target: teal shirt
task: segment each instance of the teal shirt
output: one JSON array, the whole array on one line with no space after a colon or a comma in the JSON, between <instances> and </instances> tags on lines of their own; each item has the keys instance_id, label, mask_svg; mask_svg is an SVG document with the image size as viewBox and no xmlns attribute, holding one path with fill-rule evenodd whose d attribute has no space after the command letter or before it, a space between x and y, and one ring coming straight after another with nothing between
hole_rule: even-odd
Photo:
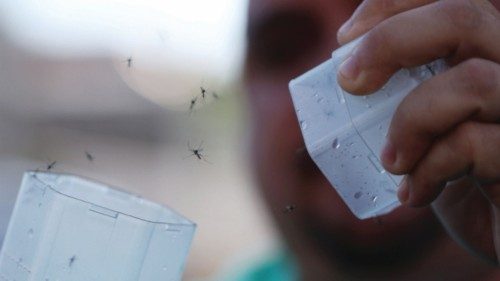
<instances>
[{"instance_id":1,"label":"teal shirt","mask_svg":"<svg viewBox=\"0 0 500 281\"><path fill-rule=\"evenodd\" d=\"M285 253L280 253L265 260L257 263L253 266L237 273L232 275L231 277L223 278L223 281L297 281L298 279L296 269L293 262L291 260Z\"/></svg>"}]
</instances>

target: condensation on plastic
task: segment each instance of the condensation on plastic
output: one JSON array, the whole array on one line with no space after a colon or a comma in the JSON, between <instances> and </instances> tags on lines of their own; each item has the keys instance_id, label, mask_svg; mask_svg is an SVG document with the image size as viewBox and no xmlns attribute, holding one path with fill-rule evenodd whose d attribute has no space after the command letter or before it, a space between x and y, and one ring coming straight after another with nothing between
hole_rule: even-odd
<instances>
[{"instance_id":1,"label":"condensation on plastic","mask_svg":"<svg viewBox=\"0 0 500 281\"><path fill-rule=\"evenodd\" d=\"M334 51L330 59L290 82L289 87L308 153L342 198L354 215L360 219L364 219L385 214L400 205L397 196L397 187L403 177L387 173L382 166L379 156L393 115L398 105L407 94L422 82L447 69L444 61L438 60L430 64L410 69L402 69L395 74L382 89L373 94L365 96L355 96L344 91L339 85L336 78L339 67L360 41L362 37Z\"/></svg>"},{"instance_id":2,"label":"condensation on plastic","mask_svg":"<svg viewBox=\"0 0 500 281\"><path fill-rule=\"evenodd\" d=\"M184 265L196 226L190 221L169 209L134 195L124 192L72 175L36 172L27 172L25 174L0 255L0 281L101 281L118 280L122 281L181 280Z\"/></svg>"}]
</instances>

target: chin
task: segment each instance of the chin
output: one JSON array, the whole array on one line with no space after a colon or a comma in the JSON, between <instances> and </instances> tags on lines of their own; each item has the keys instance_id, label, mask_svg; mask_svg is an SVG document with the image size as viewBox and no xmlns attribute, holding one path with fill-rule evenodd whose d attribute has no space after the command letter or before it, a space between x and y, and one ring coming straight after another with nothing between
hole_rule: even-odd
<instances>
[{"instance_id":1,"label":"chin","mask_svg":"<svg viewBox=\"0 0 500 281\"><path fill-rule=\"evenodd\" d=\"M312 252L322 257L322 260L332 261L332 265L342 265L348 267L378 270L396 264L404 264L426 253L443 235L444 231L430 208L415 208L399 207L388 214L374 219L360 220L353 215L311 159L300 142L298 128L295 135L288 135L287 142L277 143L278 137L270 138L270 134L258 134L262 137L253 144L268 144L255 146L254 164L260 183L262 193L287 243L297 256L305 255ZM294 204L298 208L291 214L284 214L282 210L287 204ZM262 136L268 136L264 140Z\"/></svg>"},{"instance_id":2,"label":"chin","mask_svg":"<svg viewBox=\"0 0 500 281\"><path fill-rule=\"evenodd\" d=\"M303 234L320 253L340 264L347 266L381 269L385 266L391 266L408 262L425 253L444 232L440 224L433 213L430 207L422 208L399 207L385 215L370 219L360 220L353 215L332 187L324 180L320 180L310 194L304 207L304 211L297 219L297 224L301 226L295 229L303 232Z\"/></svg>"}]
</instances>

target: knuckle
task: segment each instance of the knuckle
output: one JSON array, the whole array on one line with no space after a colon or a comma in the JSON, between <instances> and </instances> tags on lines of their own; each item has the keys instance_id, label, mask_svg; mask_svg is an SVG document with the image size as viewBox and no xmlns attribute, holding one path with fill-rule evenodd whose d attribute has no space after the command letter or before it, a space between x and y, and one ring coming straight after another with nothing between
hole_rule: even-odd
<instances>
[{"instance_id":1,"label":"knuckle","mask_svg":"<svg viewBox=\"0 0 500 281\"><path fill-rule=\"evenodd\" d=\"M478 29L482 26L484 22L483 11L482 5L480 5L478 0L447 0L445 1L440 1L439 7L443 13L448 19L452 25L456 27L463 32L466 31L474 31Z\"/></svg>"},{"instance_id":2,"label":"knuckle","mask_svg":"<svg viewBox=\"0 0 500 281\"><path fill-rule=\"evenodd\" d=\"M495 64L483 59L474 58L466 61L460 65L458 78L458 85L466 90L466 93L476 96L483 97L489 93L493 93L497 90L498 86L497 75L497 70Z\"/></svg>"},{"instance_id":3,"label":"knuckle","mask_svg":"<svg viewBox=\"0 0 500 281\"><path fill-rule=\"evenodd\" d=\"M417 118L412 110L408 110L411 105L408 105L411 103L404 100L403 100L399 106L397 108L393 118L393 122L397 122L400 127L403 128L411 124L412 124L414 128L416 125L415 118ZM420 129L422 128L417 128Z\"/></svg>"},{"instance_id":4,"label":"knuckle","mask_svg":"<svg viewBox=\"0 0 500 281\"><path fill-rule=\"evenodd\" d=\"M396 10L399 5L397 4L401 1L393 0L380 0L378 1L373 1L378 5L377 7L381 10L385 12L386 11L391 11Z\"/></svg>"},{"instance_id":5,"label":"knuckle","mask_svg":"<svg viewBox=\"0 0 500 281\"><path fill-rule=\"evenodd\" d=\"M384 24L383 24L376 27L368 33L365 36L362 43L363 45L363 49L367 51L362 53L366 55L373 54L377 52L374 50L380 50L381 46L385 48L391 48L389 42L391 42L390 38L390 34Z\"/></svg>"}]
</instances>

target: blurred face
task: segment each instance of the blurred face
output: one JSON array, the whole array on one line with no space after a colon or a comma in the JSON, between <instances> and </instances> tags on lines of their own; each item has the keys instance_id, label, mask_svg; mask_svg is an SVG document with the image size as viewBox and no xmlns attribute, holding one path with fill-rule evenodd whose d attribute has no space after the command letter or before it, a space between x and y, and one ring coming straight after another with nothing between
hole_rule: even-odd
<instances>
[{"instance_id":1,"label":"blurred face","mask_svg":"<svg viewBox=\"0 0 500 281\"><path fill-rule=\"evenodd\" d=\"M265 200L289 245L299 260L319 256L337 266L374 266L380 269L383 265L409 261L421 254L442 231L429 209L411 209L399 208L390 214L376 219L358 220L350 212L332 187L307 155L288 89L288 81L330 57L332 51L337 47L336 32L342 23L347 20L361 1L345 0L257 0L250 3L248 35L248 49L246 67L246 83L253 121L253 161ZM296 205L296 210L290 213L284 211L287 205Z\"/></svg>"}]
</instances>

